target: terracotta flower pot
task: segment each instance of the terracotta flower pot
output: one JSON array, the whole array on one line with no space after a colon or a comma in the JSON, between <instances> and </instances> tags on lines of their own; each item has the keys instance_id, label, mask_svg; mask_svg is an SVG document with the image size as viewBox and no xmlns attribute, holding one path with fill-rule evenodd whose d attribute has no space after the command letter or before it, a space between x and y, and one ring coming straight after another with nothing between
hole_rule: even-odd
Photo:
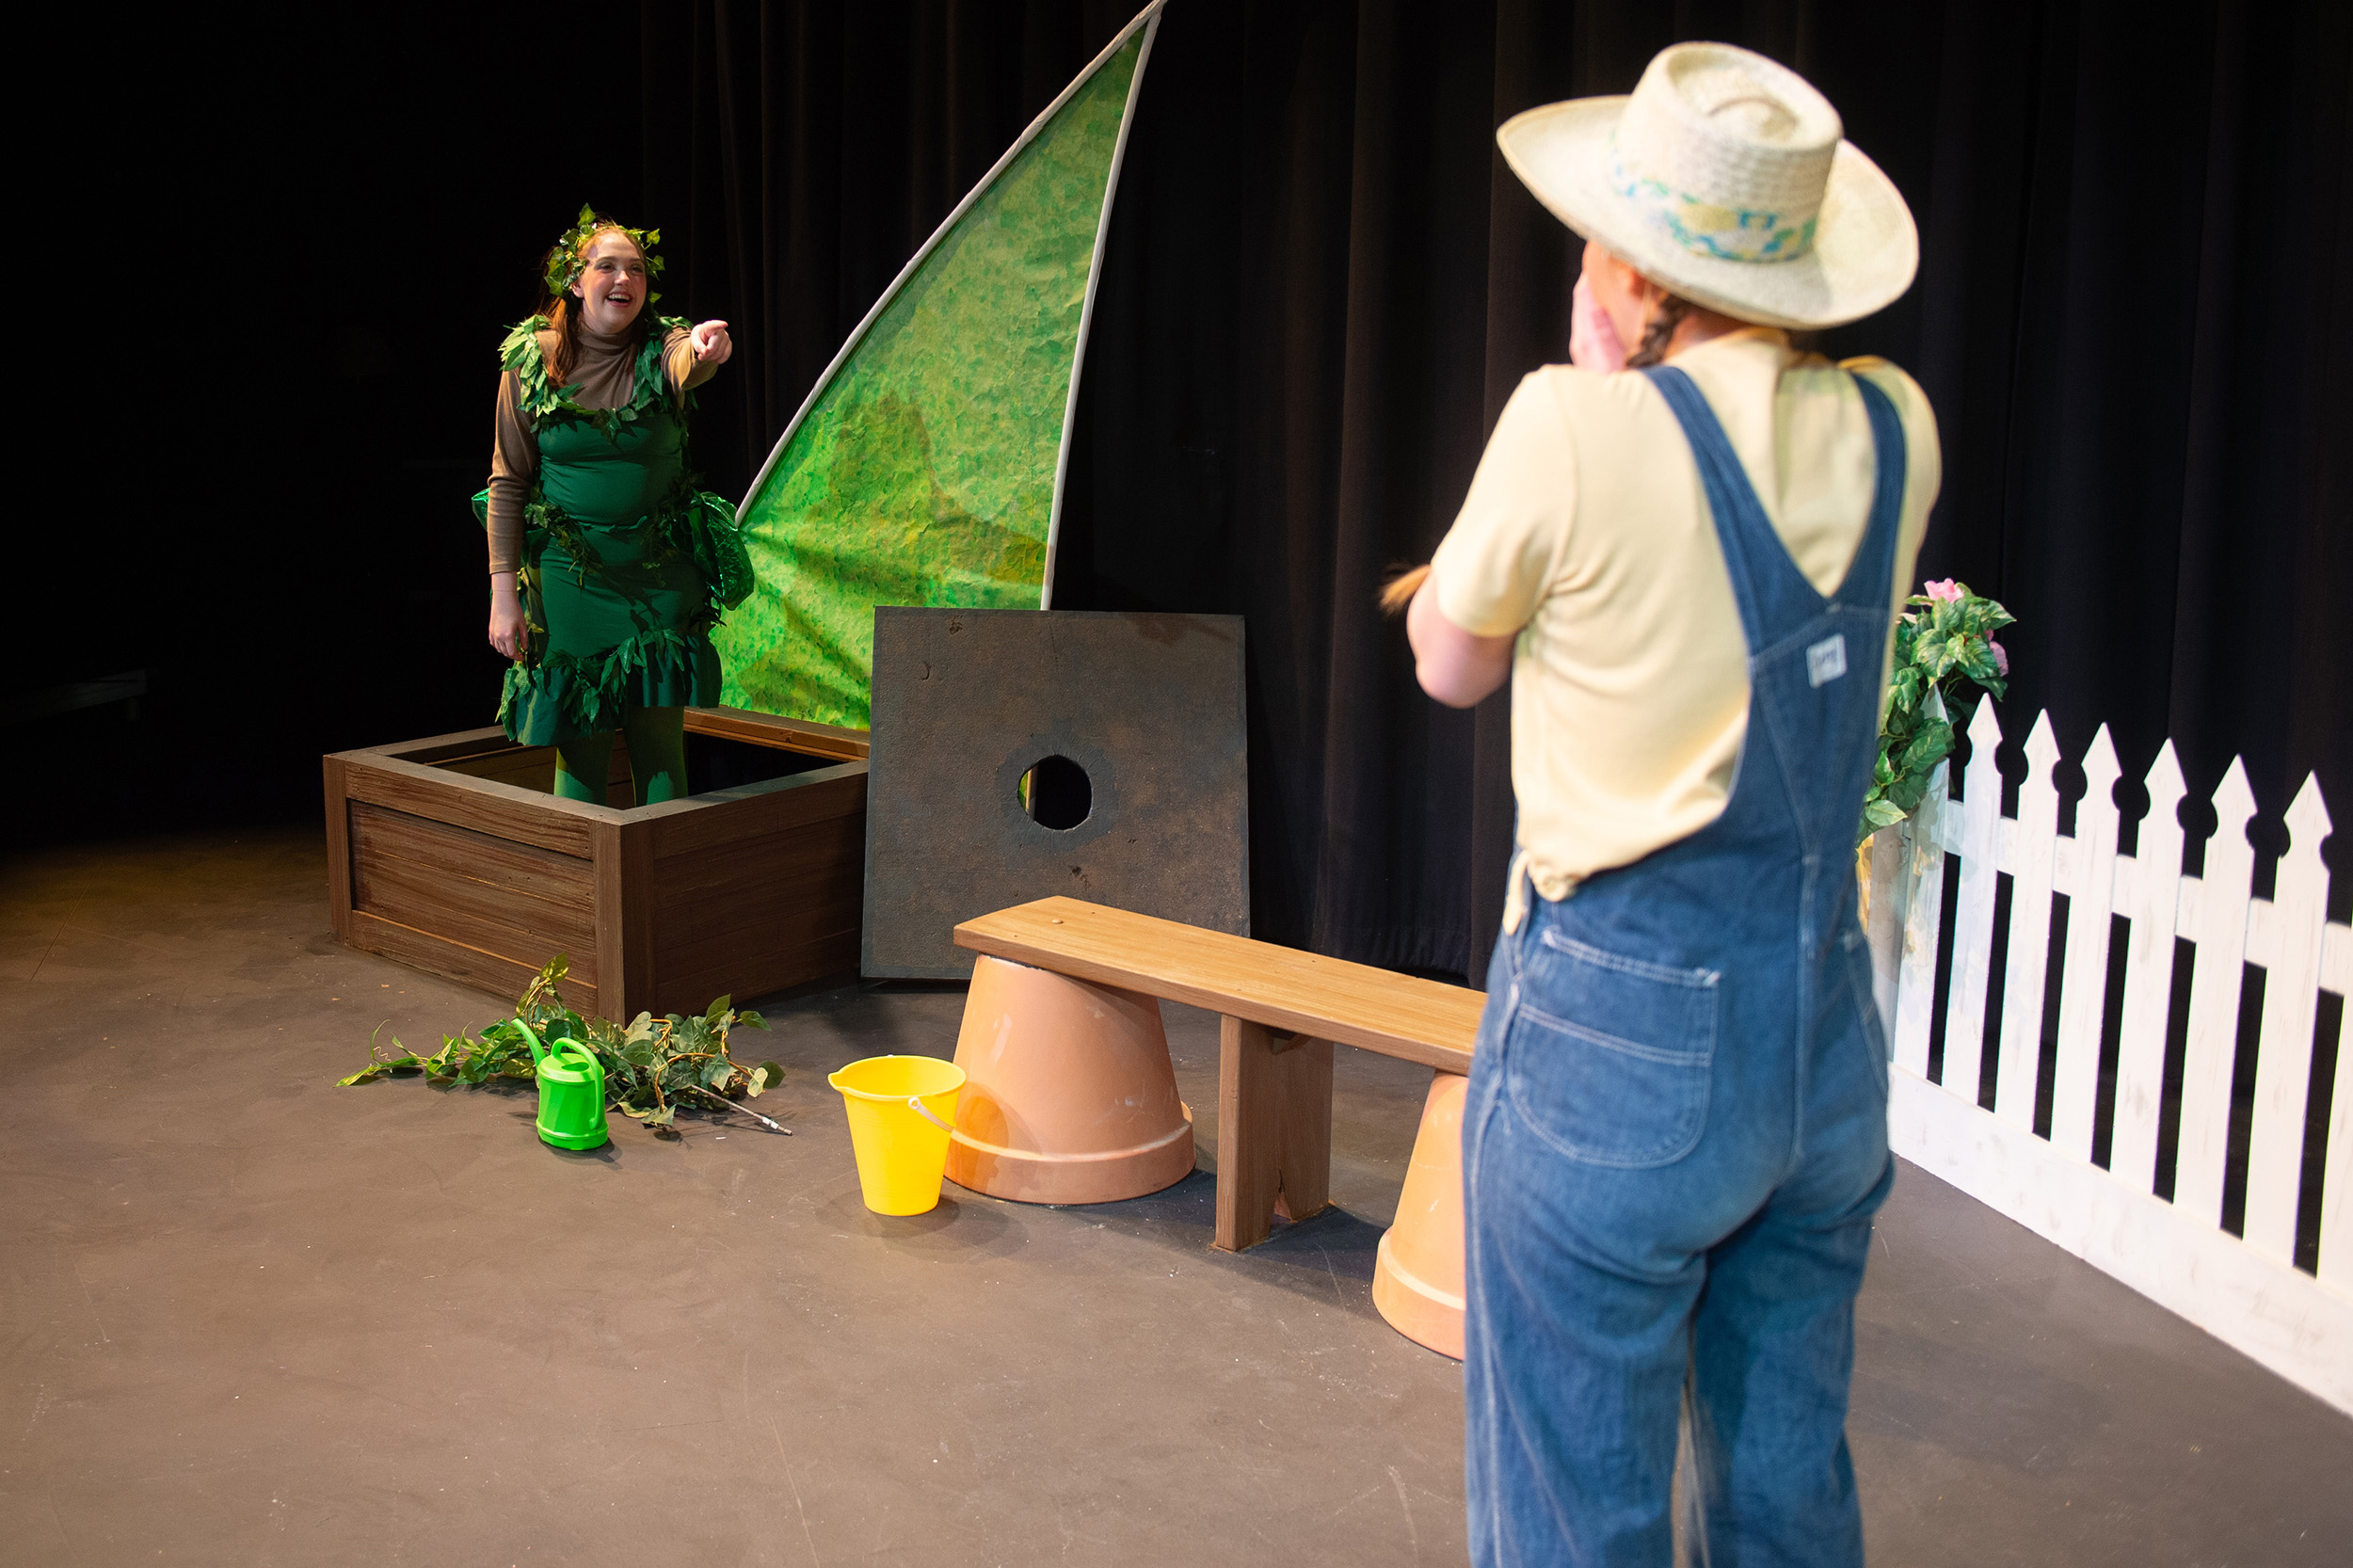
<instances>
[{"instance_id":1,"label":"terracotta flower pot","mask_svg":"<svg viewBox=\"0 0 2353 1568\"><path fill-rule=\"evenodd\" d=\"M984 955L977 959L954 1059L968 1076L956 1108L947 1178L972 1191L1017 1201L1060 1204L1106 1202L1144 1195L1170 1186L1193 1171L1194 1157L1191 1114L1178 1097L1158 1000Z\"/></svg>"},{"instance_id":2,"label":"terracotta flower pot","mask_svg":"<svg viewBox=\"0 0 2353 1568\"><path fill-rule=\"evenodd\" d=\"M1384 1318L1408 1338L1457 1360L1464 1358L1465 1267L1461 1128L1468 1079L1453 1073L1437 1072L1433 1080L1394 1223L1379 1242L1372 1301Z\"/></svg>"}]
</instances>

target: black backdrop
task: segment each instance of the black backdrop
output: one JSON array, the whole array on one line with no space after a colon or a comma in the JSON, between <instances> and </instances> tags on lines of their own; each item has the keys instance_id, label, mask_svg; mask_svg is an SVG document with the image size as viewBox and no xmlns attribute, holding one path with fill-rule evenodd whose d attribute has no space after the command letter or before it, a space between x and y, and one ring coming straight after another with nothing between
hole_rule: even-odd
<instances>
[{"instance_id":1,"label":"black backdrop","mask_svg":"<svg viewBox=\"0 0 2353 1568\"><path fill-rule=\"evenodd\" d=\"M1628 89L1654 50L1679 38L1724 38L1782 57L1819 84L1913 203L1925 243L1919 283L1890 312L1831 336L1833 352L1882 352L1916 373L1941 413L1946 482L1922 571L1960 577L2014 609L2011 739L2046 707L2071 757L2105 720L2134 779L2170 734L2199 799L2241 753L2262 804L2260 848L2307 772L2353 814L2353 531L2345 363L2353 278L2353 22L2344 5L1607 3L1172 0L1148 72L1115 211L1076 431L1057 606L1239 612L1251 632L1254 906L1258 935L1379 963L1477 972L1499 905L1510 820L1506 698L1453 714L1417 696L1401 634L1370 607L1386 568L1425 557L1446 528L1501 401L1533 365L1562 358L1576 246L1502 168L1491 132L1510 113L1558 97ZM736 494L816 375L917 242L1130 12L1126 0L864 5L644 2L546 9L387 8L236 43L138 33L113 45L149 120L113 178L60 183L85 253L116 261L72 279L127 351L65 353L66 406L135 406L138 421L72 426L81 460L19 550L20 687L144 666L153 688L136 724L106 709L11 727L10 820L61 837L315 814L316 753L487 723L499 669L482 643L480 538L463 501L482 481L498 333L528 308L535 257L584 199L664 231L666 310L731 320L740 348L698 414L696 456L712 488ZM2342 919L2353 874L2343 833L2331 853Z\"/></svg>"}]
</instances>

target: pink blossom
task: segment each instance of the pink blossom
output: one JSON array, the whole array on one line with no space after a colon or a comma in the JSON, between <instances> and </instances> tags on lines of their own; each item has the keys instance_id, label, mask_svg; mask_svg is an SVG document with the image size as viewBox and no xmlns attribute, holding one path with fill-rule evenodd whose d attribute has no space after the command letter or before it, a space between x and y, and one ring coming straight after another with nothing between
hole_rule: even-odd
<instances>
[{"instance_id":1,"label":"pink blossom","mask_svg":"<svg viewBox=\"0 0 2353 1568\"><path fill-rule=\"evenodd\" d=\"M1925 595L1932 600L1957 602L1962 597L1963 591L1952 578L1939 581L1927 583L1924 586Z\"/></svg>"},{"instance_id":2,"label":"pink blossom","mask_svg":"<svg viewBox=\"0 0 2353 1568\"><path fill-rule=\"evenodd\" d=\"M2009 664L2006 651L1998 642L1990 637L1987 640L1988 647L1994 660L1998 673L2006 678L2009 671Z\"/></svg>"}]
</instances>

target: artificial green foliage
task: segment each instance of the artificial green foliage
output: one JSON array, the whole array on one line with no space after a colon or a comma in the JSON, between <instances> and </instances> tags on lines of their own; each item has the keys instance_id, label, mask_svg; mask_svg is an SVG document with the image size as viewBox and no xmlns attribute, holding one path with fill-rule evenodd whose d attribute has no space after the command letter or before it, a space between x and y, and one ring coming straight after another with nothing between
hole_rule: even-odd
<instances>
[{"instance_id":1,"label":"artificial green foliage","mask_svg":"<svg viewBox=\"0 0 2353 1568\"><path fill-rule=\"evenodd\" d=\"M674 561L690 560L709 582L712 601L718 610L733 609L747 597L753 586L752 568L739 537L734 504L716 495L694 488L698 476L683 472L668 497L632 526L600 528L599 534L632 550L634 559L615 564L568 511L544 498L544 490L536 485L523 510L527 539L541 535L569 556L574 584L596 584L624 597L638 597L662 585L662 569ZM487 490L478 497L477 513L487 515Z\"/></svg>"},{"instance_id":2,"label":"artificial green foliage","mask_svg":"<svg viewBox=\"0 0 2353 1568\"><path fill-rule=\"evenodd\" d=\"M584 269L581 252L597 233L610 230L620 232L635 245L645 261L648 283L662 273L664 262L654 253L662 236L659 230L639 230L614 223L600 223L593 207L584 204L575 226L560 237L552 248L544 280L550 298L561 298ZM648 293L648 304L660 300L660 295Z\"/></svg>"},{"instance_id":3,"label":"artificial green foliage","mask_svg":"<svg viewBox=\"0 0 2353 1568\"><path fill-rule=\"evenodd\" d=\"M1078 366L1079 334L1118 136L1144 42L1141 31L1093 72L952 224L875 317L783 441L743 509L744 533L759 583L715 637L725 667L724 703L856 728L868 726L873 611L877 604L1032 608L1040 605L1064 417Z\"/></svg>"},{"instance_id":4,"label":"artificial green foliage","mask_svg":"<svg viewBox=\"0 0 2353 1568\"><path fill-rule=\"evenodd\" d=\"M1858 846L1878 831L1912 816L1927 793L1935 769L1954 749L1954 715L1965 686L1973 685L1997 698L2006 695L2007 655L1992 634L2015 619L1999 602L1972 594L1966 586L1949 579L1926 584L1927 592L1911 598L1896 630L1895 651L1874 774L1856 837Z\"/></svg>"},{"instance_id":5,"label":"artificial green foliage","mask_svg":"<svg viewBox=\"0 0 2353 1568\"><path fill-rule=\"evenodd\" d=\"M683 318L658 316L632 366L633 384L631 401L616 409L589 409L572 399L579 386L553 386L538 334L552 328L545 315L534 315L512 328L500 344L500 366L517 374L520 406L538 426L550 421L584 421L608 438L617 439L620 427L642 419L668 390L663 361L670 333L692 328ZM681 406L691 408L693 398L691 392L681 395Z\"/></svg>"},{"instance_id":6,"label":"artificial green foliage","mask_svg":"<svg viewBox=\"0 0 2353 1568\"><path fill-rule=\"evenodd\" d=\"M538 335L546 322L537 316L514 329L502 346L502 362L517 378L521 405L534 420L542 444L542 464L524 508L524 557L518 579L530 633L524 656L505 674L497 719L515 738L537 744L616 728L629 705L660 706L714 701L721 670L707 632L752 590L753 574L729 502L699 490L687 458L684 416L664 403L663 339L685 325L668 318L637 354L632 397L617 410L585 409L572 400L577 387L553 388ZM568 579L570 585L557 616L548 606ZM488 523L488 491L475 498L474 512ZM701 577L696 584L681 569L689 563Z\"/></svg>"},{"instance_id":7,"label":"artificial green foliage","mask_svg":"<svg viewBox=\"0 0 2353 1568\"><path fill-rule=\"evenodd\" d=\"M568 970L568 956L559 954L535 977L511 1016L479 1031L444 1037L441 1049L428 1056L407 1051L395 1036L389 1055L371 1041L371 1063L338 1084L348 1087L389 1077L423 1076L432 1082L475 1087L496 1078L533 1080L536 1064L520 1024L528 1025L551 1049L560 1038L576 1041L593 1052L603 1067L610 1106L655 1129L669 1128L680 1106L713 1106L745 1112L778 1131L787 1130L733 1100L733 1095L755 1098L782 1080L783 1068L772 1060L748 1068L730 1056L729 1034L732 1028L766 1028L757 1012L731 1010L729 997L720 997L698 1018L671 1015L659 1020L642 1012L626 1027L602 1018L584 1018L565 1005L556 988Z\"/></svg>"},{"instance_id":8,"label":"artificial green foliage","mask_svg":"<svg viewBox=\"0 0 2353 1568\"><path fill-rule=\"evenodd\" d=\"M679 690L691 691L712 617L707 613L681 628L654 628L597 655L582 656L560 650L540 653L527 665L520 662L509 666L495 720L504 727L537 695L552 696L555 710L578 735L616 730L626 719L631 695L664 681ZM529 627L534 636L544 639L546 627L536 622Z\"/></svg>"}]
</instances>

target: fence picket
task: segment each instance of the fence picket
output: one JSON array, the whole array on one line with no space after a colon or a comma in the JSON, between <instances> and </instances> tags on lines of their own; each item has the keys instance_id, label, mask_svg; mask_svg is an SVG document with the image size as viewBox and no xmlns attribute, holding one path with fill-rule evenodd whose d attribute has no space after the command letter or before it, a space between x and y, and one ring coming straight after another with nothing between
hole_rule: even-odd
<instances>
[{"instance_id":1,"label":"fence picket","mask_svg":"<svg viewBox=\"0 0 2353 1568\"><path fill-rule=\"evenodd\" d=\"M1997 876L1995 857L2001 828L2001 780L1994 758L2001 732L1990 700L1981 698L1967 731L1973 750L1963 773L1961 866L1941 1084L1972 1105L1979 1100L1982 1047L1990 972L1991 940Z\"/></svg>"},{"instance_id":2,"label":"fence picket","mask_svg":"<svg viewBox=\"0 0 2353 1568\"><path fill-rule=\"evenodd\" d=\"M2329 875L2319 851L2332 825L2314 776L2309 776L2285 815L2291 845L2278 864L2272 905L2275 948L2266 970L2249 1148L2244 1240L2281 1263L2293 1260L2322 943L2325 936Z\"/></svg>"},{"instance_id":3,"label":"fence picket","mask_svg":"<svg viewBox=\"0 0 2353 1568\"><path fill-rule=\"evenodd\" d=\"M1866 934L1873 972L1873 1000L1881 1017L1884 1038L1892 1059L1896 1022L1895 1014L1900 956L1900 936L1909 888L1900 869L1908 857L1899 825L1876 831L1867 842L1868 890Z\"/></svg>"},{"instance_id":4,"label":"fence picket","mask_svg":"<svg viewBox=\"0 0 2353 1568\"><path fill-rule=\"evenodd\" d=\"M2353 1294L2353 995L2346 995L2341 1009L2329 1123L2327 1135L2317 1274L2322 1281Z\"/></svg>"},{"instance_id":5,"label":"fence picket","mask_svg":"<svg viewBox=\"0 0 2353 1568\"><path fill-rule=\"evenodd\" d=\"M2073 840L2076 869L2062 969L2057 1056L2055 1066L2051 1140L2063 1150L2087 1162L2091 1158L2097 1106L2099 1056L2105 1010L2112 912L2115 907L2115 867L2119 815L2112 791L2121 773L2108 728L2103 723L2082 760L2088 789L2077 808Z\"/></svg>"},{"instance_id":6,"label":"fence picket","mask_svg":"<svg viewBox=\"0 0 2353 1568\"><path fill-rule=\"evenodd\" d=\"M2187 789L2170 741L2167 740L2145 778L2152 804L2139 827L2126 913L2130 921L2109 1170L2140 1192L2153 1190L2168 1015L2170 1001L2176 917L2185 835L2177 812ZM2125 880L2119 858L2120 893Z\"/></svg>"},{"instance_id":7,"label":"fence picket","mask_svg":"<svg viewBox=\"0 0 2353 1568\"><path fill-rule=\"evenodd\" d=\"M2257 807L2241 761L2235 758L2213 799L2219 824L2206 846L2194 940L2197 948L2191 984L2173 1203L2184 1211L2218 1225L2221 1216L2239 1005L2242 992L2254 852L2245 830Z\"/></svg>"},{"instance_id":8,"label":"fence picket","mask_svg":"<svg viewBox=\"0 0 2353 1568\"><path fill-rule=\"evenodd\" d=\"M2109 1272L2349 1414L2353 1414L2353 1026L2339 1020L2333 1100L2321 1161L2317 1279L2295 1266L2319 994L2353 991L2353 928L2327 920L2329 876L2320 852L2332 828L2316 779L2308 778L2286 815L2290 836L2271 900L2253 899L2252 787L2235 760L2213 796L2218 821L2199 876L2183 875L2185 779L2169 741L2146 775L2150 804L2133 856L2121 855L2120 765L2105 726L2082 759L2088 789L2070 838L2057 834L2056 741L2047 714L2039 715L2023 747L2028 765L2014 818L2001 814L1997 720L1981 703L1961 800L1941 767L1918 813L1875 842L1869 862L1875 983L1896 978L1889 1132L1894 1149ZM2246 1224L2238 1239L2219 1230L2247 965L2265 970L2247 1150ZM2106 1173L2091 1164L2115 917L2130 923L2123 958L2113 1143ZM2153 1196L2170 1010L2183 1000L2187 1025L2172 1203ZM2058 987L2050 1137L2034 1135L2043 1002ZM1949 984L1937 995L1936 954L1946 857L1959 856ZM1998 876L2012 878L2002 994L1988 991ZM1941 1008L1947 1038L1943 1087L1925 1082L1929 1041ZM1993 1083L1979 1083L1987 1008L2001 1010ZM2056 895L2070 898L2067 936L2053 975L2048 926ZM2192 944L2186 1000L2173 994L2179 942Z\"/></svg>"},{"instance_id":9,"label":"fence picket","mask_svg":"<svg viewBox=\"0 0 2353 1568\"><path fill-rule=\"evenodd\" d=\"M2011 860L2012 888L1995 1088L1995 1112L2022 1128L2033 1131L2039 1082L2041 1042L2046 990L2058 800L2053 769L2060 755L2046 712L2038 716L2024 748L2030 769L2020 790Z\"/></svg>"},{"instance_id":10,"label":"fence picket","mask_svg":"<svg viewBox=\"0 0 2353 1568\"><path fill-rule=\"evenodd\" d=\"M1899 824L1904 854L1897 884L1908 888L1897 1000L1894 1062L1926 1079L1932 1024L1936 961L1941 931L1943 889L1946 855L1941 840L1942 820L1947 810L1948 763L1938 762L1926 795L1913 816ZM1932 690L1929 700L1941 717L1941 701Z\"/></svg>"}]
</instances>

